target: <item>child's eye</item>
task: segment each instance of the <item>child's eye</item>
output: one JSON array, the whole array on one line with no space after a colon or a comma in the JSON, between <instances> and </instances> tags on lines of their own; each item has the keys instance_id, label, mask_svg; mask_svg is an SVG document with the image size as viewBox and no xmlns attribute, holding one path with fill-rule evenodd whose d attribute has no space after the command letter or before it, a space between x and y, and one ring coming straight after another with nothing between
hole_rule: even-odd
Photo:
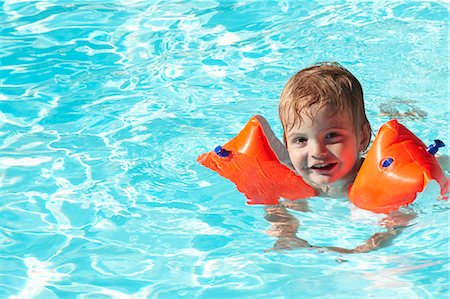
<instances>
[{"instance_id":1,"label":"child's eye","mask_svg":"<svg viewBox=\"0 0 450 299\"><path fill-rule=\"evenodd\" d=\"M303 137L297 137L299 138L295 138L293 141L294 144L305 144L307 141L307 139Z\"/></svg>"},{"instance_id":2,"label":"child's eye","mask_svg":"<svg viewBox=\"0 0 450 299\"><path fill-rule=\"evenodd\" d=\"M340 134L336 132L331 132L327 134L326 137L328 139L330 139L335 138L340 136Z\"/></svg>"},{"instance_id":3,"label":"child's eye","mask_svg":"<svg viewBox=\"0 0 450 299\"><path fill-rule=\"evenodd\" d=\"M325 136L326 140L333 142L338 142L342 139L343 135L338 132L331 132L329 133Z\"/></svg>"}]
</instances>

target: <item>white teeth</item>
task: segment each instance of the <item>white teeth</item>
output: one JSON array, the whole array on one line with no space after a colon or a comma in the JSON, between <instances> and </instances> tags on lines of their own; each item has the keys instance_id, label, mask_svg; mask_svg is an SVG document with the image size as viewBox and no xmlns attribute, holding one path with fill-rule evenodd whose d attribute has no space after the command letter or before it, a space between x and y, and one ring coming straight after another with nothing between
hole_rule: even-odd
<instances>
[{"instance_id":1,"label":"white teeth","mask_svg":"<svg viewBox=\"0 0 450 299\"><path fill-rule=\"evenodd\" d=\"M317 164L311 167L314 168L322 168L326 167L330 165L329 163L324 163L320 164Z\"/></svg>"}]
</instances>

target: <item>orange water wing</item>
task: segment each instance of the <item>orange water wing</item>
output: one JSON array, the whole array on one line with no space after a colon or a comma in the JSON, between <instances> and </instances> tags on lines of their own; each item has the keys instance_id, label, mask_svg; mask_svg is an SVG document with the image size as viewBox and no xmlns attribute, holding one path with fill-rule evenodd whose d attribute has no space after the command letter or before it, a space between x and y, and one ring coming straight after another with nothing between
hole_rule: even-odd
<instances>
[{"instance_id":1,"label":"orange water wing","mask_svg":"<svg viewBox=\"0 0 450 299\"><path fill-rule=\"evenodd\" d=\"M261 124L257 117L253 116L247 123L238 135L237 135L223 146L225 149L240 153L246 155L246 156L255 158L261 161L264 160L278 160L276 155L271 148L262 128Z\"/></svg>"},{"instance_id":2,"label":"orange water wing","mask_svg":"<svg viewBox=\"0 0 450 299\"><path fill-rule=\"evenodd\" d=\"M256 116L251 118L241 132L222 147L231 153L227 156L222 158L214 152L210 152L199 156L198 162L207 167L217 172L222 176L230 180L235 183L239 191L243 193L248 199L248 204L277 204L280 197L286 198L292 200L314 196L316 193L314 189L308 185L290 169L279 161L278 155L274 151L271 144L281 150L281 144L270 129L265 119L260 116ZM285 154L280 152L279 157Z\"/></svg>"},{"instance_id":3,"label":"orange water wing","mask_svg":"<svg viewBox=\"0 0 450 299\"><path fill-rule=\"evenodd\" d=\"M366 158L349 192L349 199L358 207L376 212L381 212L386 213L396 209L402 205L410 204L416 198L417 192L422 192L430 179L436 179L440 184L443 191L446 179L438 162L435 157L427 152L425 146L421 140L417 138L414 134L395 120L393 120L382 126L368 153ZM392 157L392 163L383 166L384 162Z\"/></svg>"}]
</instances>

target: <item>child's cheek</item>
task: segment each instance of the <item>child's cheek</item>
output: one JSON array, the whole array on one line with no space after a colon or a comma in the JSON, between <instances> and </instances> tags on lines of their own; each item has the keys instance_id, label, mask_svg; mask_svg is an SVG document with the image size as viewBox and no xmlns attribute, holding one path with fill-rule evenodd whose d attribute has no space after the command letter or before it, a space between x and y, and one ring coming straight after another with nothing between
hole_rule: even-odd
<instances>
[{"instance_id":1,"label":"child's cheek","mask_svg":"<svg viewBox=\"0 0 450 299\"><path fill-rule=\"evenodd\" d=\"M302 167L303 167L306 162L306 157L304 153L301 150L297 149L295 150L293 150L289 151L289 154L291 161L298 172Z\"/></svg>"}]
</instances>

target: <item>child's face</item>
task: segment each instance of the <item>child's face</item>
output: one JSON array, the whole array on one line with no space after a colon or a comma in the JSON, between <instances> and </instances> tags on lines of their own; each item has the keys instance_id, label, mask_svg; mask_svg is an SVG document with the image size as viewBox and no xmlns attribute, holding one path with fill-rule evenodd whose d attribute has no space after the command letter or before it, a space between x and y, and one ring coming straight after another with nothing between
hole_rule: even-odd
<instances>
[{"instance_id":1,"label":"child's face","mask_svg":"<svg viewBox=\"0 0 450 299\"><path fill-rule=\"evenodd\" d=\"M357 170L359 158L359 153L364 147L360 137L356 135L352 121L347 113L338 113L334 114L329 108L323 108L316 112L313 106L312 111L314 116L312 119L306 115L302 115L302 123L297 125L285 132L287 144L287 148L291 160L296 171L301 176L308 182L318 186L329 185L343 179L347 179L353 175Z\"/></svg>"}]
</instances>

